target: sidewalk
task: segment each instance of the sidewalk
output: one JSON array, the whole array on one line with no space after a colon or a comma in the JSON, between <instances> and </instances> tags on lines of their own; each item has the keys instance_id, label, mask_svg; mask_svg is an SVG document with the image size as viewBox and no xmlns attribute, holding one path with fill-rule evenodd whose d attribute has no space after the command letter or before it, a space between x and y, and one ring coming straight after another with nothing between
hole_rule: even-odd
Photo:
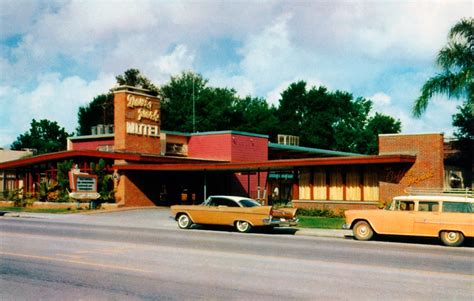
<instances>
[{"instance_id":1,"label":"sidewalk","mask_svg":"<svg viewBox=\"0 0 474 301\"><path fill-rule=\"evenodd\" d=\"M353 236L352 231L353 230L335 229L327 229L307 228L298 228L298 230L295 234L295 235L306 236L327 237L334 238L340 238L351 237Z\"/></svg>"},{"instance_id":2,"label":"sidewalk","mask_svg":"<svg viewBox=\"0 0 474 301\"><path fill-rule=\"evenodd\" d=\"M173 229L177 227L175 221L169 218L169 208L164 207L160 208L152 208L147 207L143 208L121 208L110 210L87 211L82 213L66 214L39 213L21 212L0 212L0 216L13 218L28 218L44 219L53 221L64 222L83 223L99 225L124 225L133 220L133 226L148 228L160 228ZM339 238L352 237L352 230L333 229L299 228L297 226L293 231L295 236L311 236L318 237ZM291 228L275 228L282 230Z\"/></svg>"}]
</instances>

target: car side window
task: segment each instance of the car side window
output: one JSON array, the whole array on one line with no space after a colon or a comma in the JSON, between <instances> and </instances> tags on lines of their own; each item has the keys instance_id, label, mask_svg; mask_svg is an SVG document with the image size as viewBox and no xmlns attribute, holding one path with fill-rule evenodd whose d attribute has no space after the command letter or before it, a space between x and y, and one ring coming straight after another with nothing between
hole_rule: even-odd
<instances>
[{"instance_id":1,"label":"car side window","mask_svg":"<svg viewBox=\"0 0 474 301\"><path fill-rule=\"evenodd\" d=\"M463 202L443 202L443 207L442 205L443 212L448 212L467 213L472 213L473 211L474 204L473 203Z\"/></svg>"},{"instance_id":2,"label":"car side window","mask_svg":"<svg viewBox=\"0 0 474 301\"><path fill-rule=\"evenodd\" d=\"M208 206L217 206L216 200L215 198L211 198L207 203Z\"/></svg>"},{"instance_id":3,"label":"car side window","mask_svg":"<svg viewBox=\"0 0 474 301\"><path fill-rule=\"evenodd\" d=\"M237 203L231 200L224 198L212 198L210 203L209 201L209 205L212 206L218 206L235 207L239 207Z\"/></svg>"},{"instance_id":4,"label":"car side window","mask_svg":"<svg viewBox=\"0 0 474 301\"><path fill-rule=\"evenodd\" d=\"M222 202L223 200L223 206L232 207L239 207L239 206L235 201L227 199L223 199Z\"/></svg>"},{"instance_id":5,"label":"car side window","mask_svg":"<svg viewBox=\"0 0 474 301\"><path fill-rule=\"evenodd\" d=\"M428 201L420 201L418 205L418 211L425 212L436 212L439 210L439 206L438 202Z\"/></svg>"},{"instance_id":6,"label":"car side window","mask_svg":"<svg viewBox=\"0 0 474 301\"><path fill-rule=\"evenodd\" d=\"M396 210L403 211L413 211L415 206L415 205L414 201L398 201Z\"/></svg>"}]
</instances>

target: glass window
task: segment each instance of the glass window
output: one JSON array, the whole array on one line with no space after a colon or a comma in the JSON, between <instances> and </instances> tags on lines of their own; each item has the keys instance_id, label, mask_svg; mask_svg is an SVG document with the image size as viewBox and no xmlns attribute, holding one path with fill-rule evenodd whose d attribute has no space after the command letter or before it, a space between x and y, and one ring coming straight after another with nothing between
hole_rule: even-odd
<instances>
[{"instance_id":1,"label":"glass window","mask_svg":"<svg viewBox=\"0 0 474 301\"><path fill-rule=\"evenodd\" d=\"M449 212L468 213L472 213L474 208L473 207L474 203L462 202L443 202L443 212Z\"/></svg>"},{"instance_id":2,"label":"glass window","mask_svg":"<svg viewBox=\"0 0 474 301\"><path fill-rule=\"evenodd\" d=\"M397 200L397 202L395 210L404 211L413 211L414 209L414 201L405 201Z\"/></svg>"},{"instance_id":3,"label":"glass window","mask_svg":"<svg viewBox=\"0 0 474 301\"><path fill-rule=\"evenodd\" d=\"M211 203L210 201L210 206L218 206L235 207L239 207L237 203L234 201L229 199L223 198L212 198Z\"/></svg>"},{"instance_id":4,"label":"glass window","mask_svg":"<svg viewBox=\"0 0 474 301\"><path fill-rule=\"evenodd\" d=\"M418 211L429 212L436 212L439 210L439 206L438 202L424 202L420 201L418 207Z\"/></svg>"},{"instance_id":5,"label":"glass window","mask_svg":"<svg viewBox=\"0 0 474 301\"><path fill-rule=\"evenodd\" d=\"M242 199L240 201L239 199L239 203L243 206L241 207L256 207L261 205L257 202L251 199Z\"/></svg>"}]
</instances>

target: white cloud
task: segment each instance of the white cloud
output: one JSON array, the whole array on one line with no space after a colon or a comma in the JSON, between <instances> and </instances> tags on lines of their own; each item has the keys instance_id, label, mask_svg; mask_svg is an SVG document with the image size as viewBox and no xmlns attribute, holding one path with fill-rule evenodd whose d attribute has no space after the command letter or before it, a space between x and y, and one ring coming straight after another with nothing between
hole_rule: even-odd
<instances>
[{"instance_id":1,"label":"white cloud","mask_svg":"<svg viewBox=\"0 0 474 301\"><path fill-rule=\"evenodd\" d=\"M255 88L253 82L247 78L242 76L229 76L218 71L213 72L215 73L210 74L209 86L218 87L223 87L232 88L236 90L238 96L242 98L249 96L255 96Z\"/></svg>"},{"instance_id":2,"label":"white cloud","mask_svg":"<svg viewBox=\"0 0 474 301\"><path fill-rule=\"evenodd\" d=\"M186 46L187 45L177 45L171 53L157 58L152 64L154 68L160 77L166 76L166 80L171 76L176 75L180 73L184 70L188 70L192 69L195 57L194 53L190 52Z\"/></svg>"},{"instance_id":3,"label":"white cloud","mask_svg":"<svg viewBox=\"0 0 474 301\"><path fill-rule=\"evenodd\" d=\"M382 92L378 92L373 95L368 97L367 98L371 100L373 104L372 110L369 115L375 115L375 112L381 112L386 111L388 107L390 107L392 103L391 100L392 98L388 95Z\"/></svg>"},{"instance_id":4,"label":"white cloud","mask_svg":"<svg viewBox=\"0 0 474 301\"><path fill-rule=\"evenodd\" d=\"M2 137L7 137L3 128L26 129L33 115L54 117L44 108L48 107L62 119L63 111L73 115L74 122L69 131L75 128L75 111L69 108L78 105L78 100L71 95L81 95L86 91L84 103L114 85L113 75L96 76L101 73L117 75L130 68L137 68L159 85L183 70L192 69L208 77L212 85L234 87L240 95L267 96L270 103L277 103L280 94L290 83L300 79L311 85L311 78L332 88L374 97L374 104L386 113L402 119L405 129L449 127L451 107L433 102L422 120L412 120L410 116L411 105L423 82L431 73L435 54L445 43L448 30L459 18L472 15L472 4L470 0L396 1L379 4L374 2L332 1L328 2L314 1L301 2L269 1L248 2L244 0L226 2L206 0L194 1L114 0L110 1L80 0L43 2L20 0L16 1L0 1L0 36L21 36L19 43L3 44L0 50L0 91L8 91L8 104L2 95L1 125ZM199 58L207 54L206 48L212 41L233 40L235 60L215 70L199 69ZM405 73L402 81L394 80L398 73ZM11 120L11 112L20 116L17 120ZM66 100L58 105L58 97Z\"/></svg>"},{"instance_id":5,"label":"white cloud","mask_svg":"<svg viewBox=\"0 0 474 301\"><path fill-rule=\"evenodd\" d=\"M114 77L110 74L102 74L95 80L88 82L76 76L61 79L59 74L45 74L38 79L39 84L33 91L23 91L17 88L10 86L0 86L0 104L2 108L0 115L1 122L0 127L1 136L0 141L0 145L10 145L16 137L28 130L32 119L47 119L58 122L61 127L65 127L66 131L73 132L77 125L77 114L79 106L89 103L95 96L105 93L114 85L115 81Z\"/></svg>"}]
</instances>

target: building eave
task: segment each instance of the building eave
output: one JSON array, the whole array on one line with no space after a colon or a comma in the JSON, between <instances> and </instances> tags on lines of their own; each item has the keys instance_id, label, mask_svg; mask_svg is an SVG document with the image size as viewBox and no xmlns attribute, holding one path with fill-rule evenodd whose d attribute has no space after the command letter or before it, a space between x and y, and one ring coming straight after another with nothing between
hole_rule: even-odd
<instances>
[{"instance_id":1,"label":"building eave","mask_svg":"<svg viewBox=\"0 0 474 301\"><path fill-rule=\"evenodd\" d=\"M375 156L353 157L342 157L320 158L273 160L268 161L252 162L222 163L211 163L187 164L116 164L113 168L119 170L137 170L160 171L246 171L269 170L290 170L295 168L311 166L363 165L386 164L412 164L416 161L416 156L402 155L390 155L388 156Z\"/></svg>"},{"instance_id":2,"label":"building eave","mask_svg":"<svg viewBox=\"0 0 474 301\"><path fill-rule=\"evenodd\" d=\"M212 160L197 158L188 158L169 156L151 155L147 154L123 152L107 152L87 150L73 150L71 151L64 151L39 155L0 163L0 170L5 169L11 169L44 163L46 162L63 160L80 157L99 158L117 160L123 160L132 162L149 163L173 164L186 162L186 164L194 163L227 162L227 161Z\"/></svg>"}]
</instances>

